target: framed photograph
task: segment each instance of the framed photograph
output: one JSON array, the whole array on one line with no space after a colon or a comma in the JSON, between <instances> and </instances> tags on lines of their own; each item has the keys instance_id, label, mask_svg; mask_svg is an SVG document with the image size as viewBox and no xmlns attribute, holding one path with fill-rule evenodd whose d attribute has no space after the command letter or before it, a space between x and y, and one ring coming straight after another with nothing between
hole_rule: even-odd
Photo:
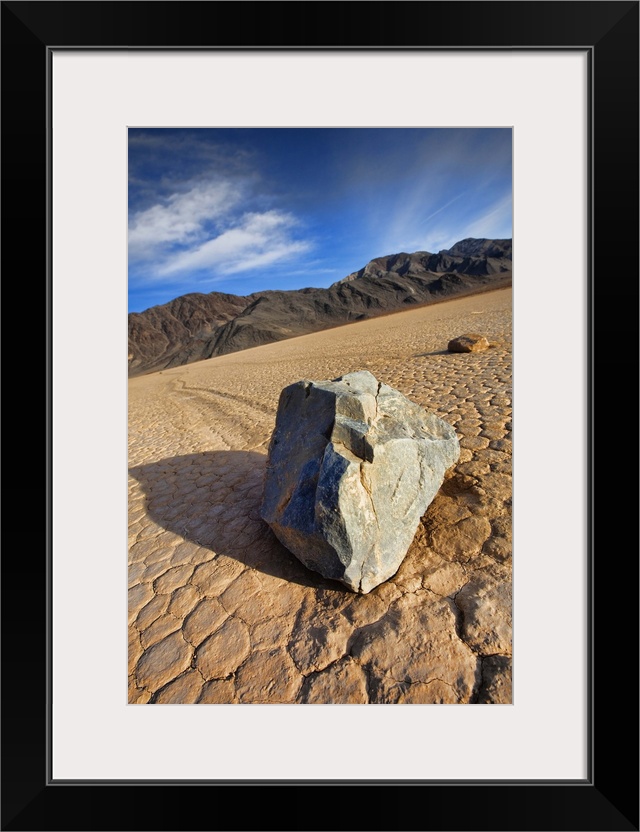
<instances>
[{"instance_id":1,"label":"framed photograph","mask_svg":"<svg viewBox=\"0 0 640 832\"><path fill-rule=\"evenodd\" d=\"M129 231L129 520L128 695L130 704L227 705L511 704L512 626L512 441L512 128L506 127L269 127L136 128L128 129ZM287 66L267 59L262 73Z\"/></svg>"},{"instance_id":2,"label":"framed photograph","mask_svg":"<svg viewBox=\"0 0 640 832\"><path fill-rule=\"evenodd\" d=\"M619 455L612 452L612 353L635 323L625 320L638 294L635 273L615 292L613 252L638 249L638 3L124 3L2 3L4 71L5 274L42 274L46 287L46 535L26 561L5 556L5 749L2 826L7 829L352 828L638 830L637 697L613 685L637 670L637 599L621 599L621 586L637 586L637 559L619 556ZM136 408L137 428L148 443L157 414L141 384L127 394L126 303L133 276L127 248L127 225L135 227L143 269L146 240L163 231L166 258L153 266L168 278L186 258L204 263L197 216L168 234L153 187L172 188L202 129L216 131L217 152L225 149L219 131L348 130L357 154L358 131L445 131L454 169L457 131L508 131L513 165L513 357L514 361L513 504L513 694L500 699L488 679L444 678L440 699L427 697L425 681L404 678L375 697L335 700L340 686L358 685L345 669L336 672L329 694L312 677L319 668L310 661L302 700L231 694L213 651L175 658L174 674L163 677L149 660L143 687L127 690L127 432L127 405ZM239 220L217 191L223 205L219 234L242 234L257 267L309 242L292 226L292 215L258 194ZM153 507L160 534L181 535L192 559L200 532L174 528L162 487L167 460L223 451L198 442L171 450L171 413L158 429L164 443L153 471L142 458L128 487ZM131 138L150 143L160 128L192 142L186 155L167 144L157 168L132 163ZM345 796L344 787L359 789L359 804L338 819L327 809L307 818L306 800ZM140 656L171 635L164 608L149 622ZM230 481L264 438L226 449ZM237 798L252 793L261 807L261 820L238 816ZM249 579L227 603L251 615ZM510 637L482 654L498 665L511 653ZM16 587L29 585L38 598L26 616ZM288 147L291 164L308 165L314 149ZM166 557L157 546L140 561L149 572ZM389 211L391 191L378 190L376 211ZM371 160L362 141L363 182L371 183ZM232 393L256 401L255 379ZM496 178L489 153L485 156L487 192ZM134 175L137 203L127 206L128 176ZM268 572L259 574L294 586L296 576ZM407 574L406 592L433 592L423 581L414 588ZM633 747L630 763L616 751L621 741ZM214 199L182 186L183 199ZM625 633L616 675L610 660ZM243 683L248 691L261 677L256 667ZM468 236L506 238L497 222L491 233ZM169 362L161 371L168 386L176 365ZM457 253L452 240L432 248ZM299 808L283 815L283 797ZM421 237L412 251L431 248ZM189 694L191 669L198 697ZM257 173L239 165L238 177ZM196 528L200 507L187 520ZM231 641L243 652L241 632Z\"/></svg>"}]
</instances>

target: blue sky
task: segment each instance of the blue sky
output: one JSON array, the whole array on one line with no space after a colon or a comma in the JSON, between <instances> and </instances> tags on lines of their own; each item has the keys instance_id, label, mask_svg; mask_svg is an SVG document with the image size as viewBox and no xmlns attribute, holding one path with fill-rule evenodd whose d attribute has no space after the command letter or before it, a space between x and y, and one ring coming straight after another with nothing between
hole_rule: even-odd
<instances>
[{"instance_id":1,"label":"blue sky","mask_svg":"<svg viewBox=\"0 0 640 832\"><path fill-rule=\"evenodd\" d=\"M509 238L512 233L512 154L510 129L386 128L161 129L133 128L129 130L129 311L139 311L189 292L223 292L244 295L260 290L280 288L325 287L360 268L375 257L405 251L439 251L466 237Z\"/></svg>"}]
</instances>

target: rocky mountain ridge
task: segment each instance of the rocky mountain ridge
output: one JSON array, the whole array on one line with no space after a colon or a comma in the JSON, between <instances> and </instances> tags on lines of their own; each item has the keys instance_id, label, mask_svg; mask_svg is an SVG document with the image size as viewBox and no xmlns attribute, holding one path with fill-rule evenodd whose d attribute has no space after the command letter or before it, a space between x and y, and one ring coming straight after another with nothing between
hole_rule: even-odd
<instances>
[{"instance_id":1,"label":"rocky mountain ridge","mask_svg":"<svg viewBox=\"0 0 640 832\"><path fill-rule=\"evenodd\" d=\"M298 290L269 290L241 296L216 292L186 294L162 305L129 315L129 375L134 376L221 355L400 310L410 305L422 305L450 297L511 285L512 241L468 238L436 254L428 252L399 253L373 259L367 265L327 288L306 288Z\"/></svg>"}]
</instances>

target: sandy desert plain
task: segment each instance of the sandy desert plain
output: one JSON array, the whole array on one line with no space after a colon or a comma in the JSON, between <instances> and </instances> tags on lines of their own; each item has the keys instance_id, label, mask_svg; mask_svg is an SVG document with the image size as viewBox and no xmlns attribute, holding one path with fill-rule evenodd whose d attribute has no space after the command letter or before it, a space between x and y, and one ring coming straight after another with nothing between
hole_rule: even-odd
<instances>
[{"instance_id":1,"label":"sandy desert plain","mask_svg":"<svg viewBox=\"0 0 640 832\"><path fill-rule=\"evenodd\" d=\"M512 291L506 288L404 311L131 379L129 383L129 703L437 704L511 702L512 602L511 501L512 497L511 386ZM399 572L365 596L308 570L280 544L259 515L267 453L281 388L301 379L326 380L363 368L456 427L462 452L424 516ZM483 353L449 354L448 340L469 331L484 334L494 345Z\"/></svg>"}]
</instances>

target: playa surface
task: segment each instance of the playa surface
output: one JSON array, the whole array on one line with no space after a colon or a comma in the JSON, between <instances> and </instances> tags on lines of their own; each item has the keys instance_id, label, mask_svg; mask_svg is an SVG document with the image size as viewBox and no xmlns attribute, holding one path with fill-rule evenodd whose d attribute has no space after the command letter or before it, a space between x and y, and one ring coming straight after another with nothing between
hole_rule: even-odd
<instances>
[{"instance_id":1,"label":"playa surface","mask_svg":"<svg viewBox=\"0 0 640 832\"><path fill-rule=\"evenodd\" d=\"M129 703L511 703L511 355L512 289L502 289L389 315L129 380ZM408 553L396 575L366 595L359 595L306 569L275 537L259 515L267 450L281 388L301 379L326 380L363 368L456 427L462 454L425 514ZM447 341L466 332L481 332L495 345L482 353L448 354Z\"/></svg>"}]
</instances>

